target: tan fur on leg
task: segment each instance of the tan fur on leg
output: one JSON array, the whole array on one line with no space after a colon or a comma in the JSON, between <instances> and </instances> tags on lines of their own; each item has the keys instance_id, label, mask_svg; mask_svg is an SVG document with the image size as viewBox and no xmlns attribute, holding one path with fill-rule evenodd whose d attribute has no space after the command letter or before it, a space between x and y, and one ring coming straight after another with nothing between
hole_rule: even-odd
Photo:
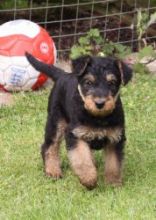
<instances>
[{"instance_id":1,"label":"tan fur on leg","mask_svg":"<svg viewBox=\"0 0 156 220\"><path fill-rule=\"evenodd\" d=\"M116 186L120 186L122 185L121 168L121 164L118 159L117 156L117 155L113 146L114 145L108 145L106 149L105 164L105 178L106 184L110 184Z\"/></svg>"},{"instance_id":2,"label":"tan fur on leg","mask_svg":"<svg viewBox=\"0 0 156 220\"><path fill-rule=\"evenodd\" d=\"M60 165L61 164L59 156L60 143L62 135L63 135L66 124L62 121L58 124L57 131L57 133L55 139L53 140L54 142L48 149L45 153L45 172L47 176L50 176L56 179L60 178L62 177L62 173Z\"/></svg>"},{"instance_id":3,"label":"tan fur on leg","mask_svg":"<svg viewBox=\"0 0 156 220\"><path fill-rule=\"evenodd\" d=\"M70 150L69 150L68 154L71 165L75 173L79 178L81 183L88 188L91 189L95 187L97 182L97 175L95 166L93 162L92 153L87 143L81 140L80 139L74 149Z\"/></svg>"},{"instance_id":4,"label":"tan fur on leg","mask_svg":"<svg viewBox=\"0 0 156 220\"><path fill-rule=\"evenodd\" d=\"M46 175L54 178L57 179L61 177L62 177L62 172L60 166L59 150L59 146L58 143L54 143L56 144L51 145L47 151L46 150L45 157L45 171Z\"/></svg>"}]
</instances>

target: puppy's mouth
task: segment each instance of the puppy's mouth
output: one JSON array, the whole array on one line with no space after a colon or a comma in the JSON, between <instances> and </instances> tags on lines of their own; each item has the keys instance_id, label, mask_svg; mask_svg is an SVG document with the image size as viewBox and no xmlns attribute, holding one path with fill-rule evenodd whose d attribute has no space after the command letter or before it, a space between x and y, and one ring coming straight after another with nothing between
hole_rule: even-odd
<instances>
[{"instance_id":1,"label":"puppy's mouth","mask_svg":"<svg viewBox=\"0 0 156 220\"><path fill-rule=\"evenodd\" d=\"M112 113L115 108L117 98L118 94L114 97L110 95L106 97L95 97L92 95L90 95L84 96L80 87L81 86L78 86L78 90L81 97L84 103L84 107L88 112L94 116L106 116Z\"/></svg>"},{"instance_id":2,"label":"puppy's mouth","mask_svg":"<svg viewBox=\"0 0 156 220\"><path fill-rule=\"evenodd\" d=\"M101 101L101 98L95 98L97 99L93 98L90 94L89 96L86 96L84 100L82 101L84 101L84 105L85 109L93 115L96 116L106 116L112 113L115 107L115 101L111 96L106 99L103 101Z\"/></svg>"}]
</instances>

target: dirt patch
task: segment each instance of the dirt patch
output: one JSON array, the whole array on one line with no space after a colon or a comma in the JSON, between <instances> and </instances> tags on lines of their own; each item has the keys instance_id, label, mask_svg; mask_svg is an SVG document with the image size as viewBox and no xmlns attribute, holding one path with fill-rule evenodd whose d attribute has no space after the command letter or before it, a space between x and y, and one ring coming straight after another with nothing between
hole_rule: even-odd
<instances>
[{"instance_id":1,"label":"dirt patch","mask_svg":"<svg viewBox=\"0 0 156 220\"><path fill-rule=\"evenodd\" d=\"M6 106L12 106L14 104L13 95L12 94L0 91L0 108Z\"/></svg>"}]
</instances>

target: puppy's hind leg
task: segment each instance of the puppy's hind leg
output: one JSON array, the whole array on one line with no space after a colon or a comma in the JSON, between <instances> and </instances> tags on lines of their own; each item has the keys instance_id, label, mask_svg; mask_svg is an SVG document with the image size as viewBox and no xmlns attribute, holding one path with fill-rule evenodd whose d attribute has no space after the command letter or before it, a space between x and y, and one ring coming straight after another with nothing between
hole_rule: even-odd
<instances>
[{"instance_id":1,"label":"puppy's hind leg","mask_svg":"<svg viewBox=\"0 0 156 220\"><path fill-rule=\"evenodd\" d=\"M57 120L56 119L55 117L48 116L45 133L45 140L41 148L41 151L44 163L46 175L55 179L61 178L62 177L61 164L59 155L60 145L61 139L64 133L65 126L65 122L62 120L61 119Z\"/></svg>"},{"instance_id":2,"label":"puppy's hind leg","mask_svg":"<svg viewBox=\"0 0 156 220\"><path fill-rule=\"evenodd\" d=\"M121 186L122 184L122 166L123 154L124 142L122 139L119 143L115 144L111 144L107 145L106 149L105 168L105 178L106 184L109 184L115 186Z\"/></svg>"}]
</instances>

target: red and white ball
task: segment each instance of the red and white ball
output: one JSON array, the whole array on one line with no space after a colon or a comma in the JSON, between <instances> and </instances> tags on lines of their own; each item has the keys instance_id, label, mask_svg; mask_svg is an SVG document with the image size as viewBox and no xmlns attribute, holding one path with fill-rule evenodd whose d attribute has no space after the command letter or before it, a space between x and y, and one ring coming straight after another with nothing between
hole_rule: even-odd
<instances>
[{"instance_id":1,"label":"red and white ball","mask_svg":"<svg viewBox=\"0 0 156 220\"><path fill-rule=\"evenodd\" d=\"M46 30L35 23L28 20L19 19L21 20L16 20L5 23L0 26L0 89L3 89L5 91L25 91L38 89L40 87L47 81L47 77L44 74L37 71L30 65L25 56L26 51L30 53L40 60L48 64L54 64L56 61L56 51L54 43L52 39L49 35Z\"/></svg>"}]
</instances>

